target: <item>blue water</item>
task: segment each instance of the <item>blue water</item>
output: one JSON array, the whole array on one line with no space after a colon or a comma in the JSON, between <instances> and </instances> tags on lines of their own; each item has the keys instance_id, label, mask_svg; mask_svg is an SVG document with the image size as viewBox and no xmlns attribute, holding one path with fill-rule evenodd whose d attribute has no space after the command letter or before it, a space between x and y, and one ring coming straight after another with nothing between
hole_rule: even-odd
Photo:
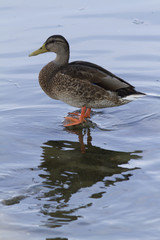
<instances>
[{"instance_id":1,"label":"blue water","mask_svg":"<svg viewBox=\"0 0 160 240\"><path fill-rule=\"evenodd\" d=\"M159 64L160 36L159 32L160 24L159 16L160 12L160 4L158 0L130 2L126 0L100 1L63 1L22 1L15 0L1 2L0 13L1 36L0 67L0 157L0 239L6 240L15 239L20 240L62 239L77 240L81 239L94 240L100 239L123 240L133 239L159 240L160 232L160 193L159 189L160 181L160 107L160 75ZM67 129L63 127L64 116L76 109L61 102L48 98L39 87L38 80L38 74L43 65L55 57L50 53L31 58L27 57L29 53L39 48L46 39L52 34L61 34L67 38L71 47L71 61L78 60L90 61L100 65L128 81L140 91L147 93L147 95L123 106L113 108L94 110L90 121L83 128L73 129Z\"/></svg>"}]
</instances>

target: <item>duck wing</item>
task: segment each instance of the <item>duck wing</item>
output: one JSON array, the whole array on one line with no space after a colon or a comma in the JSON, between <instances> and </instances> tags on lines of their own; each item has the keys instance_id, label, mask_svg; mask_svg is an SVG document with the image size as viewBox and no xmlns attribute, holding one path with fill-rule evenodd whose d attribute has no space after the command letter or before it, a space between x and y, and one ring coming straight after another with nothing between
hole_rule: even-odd
<instances>
[{"instance_id":1,"label":"duck wing","mask_svg":"<svg viewBox=\"0 0 160 240\"><path fill-rule=\"evenodd\" d=\"M91 83L103 88L106 90L117 92L118 96L124 97L133 94L137 94L140 92L137 92L133 86L117 76L113 74L107 70L95 64L89 62L81 61L74 61L76 62L72 62L65 66L59 71L64 74L69 76L73 78L78 78L79 80L83 80L91 82Z\"/></svg>"}]
</instances>

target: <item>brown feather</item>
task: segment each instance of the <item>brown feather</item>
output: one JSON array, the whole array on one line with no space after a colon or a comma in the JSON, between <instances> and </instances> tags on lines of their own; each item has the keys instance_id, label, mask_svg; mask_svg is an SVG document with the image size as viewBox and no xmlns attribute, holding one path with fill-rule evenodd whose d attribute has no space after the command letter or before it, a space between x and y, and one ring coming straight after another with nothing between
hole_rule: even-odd
<instances>
[{"instance_id":1,"label":"brown feather","mask_svg":"<svg viewBox=\"0 0 160 240\"><path fill-rule=\"evenodd\" d=\"M118 93L119 96L124 97L133 94L140 94L140 92L137 92L133 86L122 79L113 74L105 69L95 64L87 62L81 61L76 61L64 66L61 70L61 72L68 76L73 77L79 78L79 80L83 80L91 82L91 83L103 88L106 90L114 91Z\"/></svg>"},{"instance_id":2,"label":"brown feather","mask_svg":"<svg viewBox=\"0 0 160 240\"><path fill-rule=\"evenodd\" d=\"M40 85L46 94L52 98L60 100L66 103L79 108L85 106L89 108L102 108L116 106L124 104L130 101L129 100L122 98L132 94L143 94L136 91L132 85L115 75L103 68L95 64L89 62L81 61L77 61L69 63L68 64L70 51L68 42L65 38L59 35L53 35L47 39L43 46L43 51L41 51L42 48L29 55L33 57L36 52L36 55L42 53L47 50L48 51L57 53L55 60L49 63L43 67L39 74L39 81Z\"/></svg>"}]
</instances>

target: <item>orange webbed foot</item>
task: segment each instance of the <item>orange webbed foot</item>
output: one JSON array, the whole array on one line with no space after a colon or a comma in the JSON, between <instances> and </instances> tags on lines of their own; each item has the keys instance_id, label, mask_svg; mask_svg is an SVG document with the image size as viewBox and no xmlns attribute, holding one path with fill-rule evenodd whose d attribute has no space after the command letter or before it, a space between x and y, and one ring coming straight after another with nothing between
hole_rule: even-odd
<instances>
[{"instance_id":1,"label":"orange webbed foot","mask_svg":"<svg viewBox=\"0 0 160 240\"><path fill-rule=\"evenodd\" d=\"M81 108L81 113L79 117L77 118L70 117L66 117L64 118L68 121L67 122L69 121L69 123L64 123L64 125L65 127L72 126L80 124L87 121L85 119L86 107L85 106Z\"/></svg>"},{"instance_id":2,"label":"orange webbed foot","mask_svg":"<svg viewBox=\"0 0 160 240\"><path fill-rule=\"evenodd\" d=\"M69 112L69 115L78 116L80 116L80 114L77 110L77 112Z\"/></svg>"},{"instance_id":3,"label":"orange webbed foot","mask_svg":"<svg viewBox=\"0 0 160 240\"><path fill-rule=\"evenodd\" d=\"M90 118L91 108L87 108L86 112L85 110L84 118ZM78 116L82 115L81 114L80 112L76 111L74 112L69 112L69 115Z\"/></svg>"},{"instance_id":4,"label":"orange webbed foot","mask_svg":"<svg viewBox=\"0 0 160 240\"><path fill-rule=\"evenodd\" d=\"M83 117L83 119L78 118L77 120L77 118L69 117L65 117L65 118L67 121L68 122L64 124L65 127L72 126L80 124L84 122L86 122L86 121Z\"/></svg>"}]
</instances>

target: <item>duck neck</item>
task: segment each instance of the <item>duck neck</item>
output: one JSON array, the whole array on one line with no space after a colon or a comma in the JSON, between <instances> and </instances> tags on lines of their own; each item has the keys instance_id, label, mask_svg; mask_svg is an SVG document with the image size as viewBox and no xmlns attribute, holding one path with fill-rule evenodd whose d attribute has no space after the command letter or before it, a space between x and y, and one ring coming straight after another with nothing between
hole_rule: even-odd
<instances>
[{"instance_id":1,"label":"duck neck","mask_svg":"<svg viewBox=\"0 0 160 240\"><path fill-rule=\"evenodd\" d=\"M67 52L62 50L62 51L57 54L55 59L54 62L55 65L60 66L66 65L69 61L69 51L67 51Z\"/></svg>"},{"instance_id":2,"label":"duck neck","mask_svg":"<svg viewBox=\"0 0 160 240\"><path fill-rule=\"evenodd\" d=\"M42 68L39 74L39 82L41 87L46 93L46 94L50 95L50 91L52 90L51 85L52 85L54 80L54 76L58 70L59 69L65 65L68 64L69 58L69 51L63 51L63 48L62 51L58 53L55 59L56 60L54 60L50 62Z\"/></svg>"}]
</instances>

